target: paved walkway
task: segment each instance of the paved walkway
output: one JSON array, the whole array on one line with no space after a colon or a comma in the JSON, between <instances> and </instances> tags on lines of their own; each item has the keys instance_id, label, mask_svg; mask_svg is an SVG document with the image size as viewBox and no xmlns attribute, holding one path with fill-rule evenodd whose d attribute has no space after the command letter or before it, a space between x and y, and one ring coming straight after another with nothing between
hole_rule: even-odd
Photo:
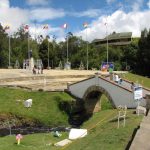
<instances>
[{"instance_id":1,"label":"paved walkway","mask_svg":"<svg viewBox=\"0 0 150 150\"><path fill-rule=\"evenodd\" d=\"M33 73L32 72L28 70L18 69L0 69L0 85L3 86L12 86L26 88L34 90L38 90L41 89L49 91L58 91L56 90L62 91L67 88L67 83L70 82L72 83L75 82L85 79L94 75L97 71L88 70L46 70L42 71L44 72L43 74L39 74L33 75Z\"/></svg>"},{"instance_id":2,"label":"paved walkway","mask_svg":"<svg viewBox=\"0 0 150 150\"><path fill-rule=\"evenodd\" d=\"M129 150L150 150L150 111L147 116L144 117L140 125L140 129L138 129L138 130L131 145Z\"/></svg>"}]
</instances>

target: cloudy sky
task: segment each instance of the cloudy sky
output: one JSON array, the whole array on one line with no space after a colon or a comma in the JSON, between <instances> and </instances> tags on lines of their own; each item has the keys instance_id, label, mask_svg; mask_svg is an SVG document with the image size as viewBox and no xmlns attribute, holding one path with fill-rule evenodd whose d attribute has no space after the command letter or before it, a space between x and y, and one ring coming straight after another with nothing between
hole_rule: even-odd
<instances>
[{"instance_id":1,"label":"cloudy sky","mask_svg":"<svg viewBox=\"0 0 150 150\"><path fill-rule=\"evenodd\" d=\"M105 24L107 21L107 30L108 34L112 33L113 31L118 32L132 32L133 37L139 37L142 29L146 28L150 29L150 0L0 0L0 23L4 26L8 24L10 25L10 29L11 33L17 31L18 27L23 24L29 24L30 28L30 32L33 36L36 35L50 35L51 38L54 35L56 35L58 41L64 40L67 32L71 32L75 35L80 36L84 39L86 39L86 31L87 33L87 37L90 42L96 38L104 38L106 35L106 28ZM44 24L49 24L49 30L43 30L42 28ZM83 28L83 23L88 22L88 28L86 29ZM69 24L67 29L63 29L62 26L65 23Z\"/></svg>"}]
</instances>

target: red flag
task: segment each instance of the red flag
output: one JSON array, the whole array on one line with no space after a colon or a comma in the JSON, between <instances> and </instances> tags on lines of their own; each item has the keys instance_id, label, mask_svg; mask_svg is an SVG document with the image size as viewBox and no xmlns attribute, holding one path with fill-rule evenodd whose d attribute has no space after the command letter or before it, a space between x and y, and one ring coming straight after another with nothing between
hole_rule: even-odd
<instances>
[{"instance_id":1,"label":"red flag","mask_svg":"<svg viewBox=\"0 0 150 150\"><path fill-rule=\"evenodd\" d=\"M88 27L88 23L86 21L84 24L83 22L83 27L86 28Z\"/></svg>"},{"instance_id":2,"label":"red flag","mask_svg":"<svg viewBox=\"0 0 150 150\"><path fill-rule=\"evenodd\" d=\"M24 26L24 30L27 31L29 30L29 25L27 24L25 25Z\"/></svg>"}]
</instances>

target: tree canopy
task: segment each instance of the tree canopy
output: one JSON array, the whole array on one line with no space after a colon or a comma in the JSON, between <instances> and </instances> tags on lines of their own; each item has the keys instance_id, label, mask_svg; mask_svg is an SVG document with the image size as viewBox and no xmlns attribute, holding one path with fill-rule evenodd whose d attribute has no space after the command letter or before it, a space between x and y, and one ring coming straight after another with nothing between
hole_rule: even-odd
<instances>
[{"instance_id":1,"label":"tree canopy","mask_svg":"<svg viewBox=\"0 0 150 150\"><path fill-rule=\"evenodd\" d=\"M86 69L87 57L87 43L88 45L88 55L89 69L95 68L100 70L101 63L107 61L107 49L106 45L95 47L92 43L88 43L80 37L75 36L69 31L67 35L66 40L59 43L57 43L55 37L51 42L48 35L45 39L43 36L39 36L35 39L31 38L28 32L24 32L23 28L20 27L17 32L10 36L6 32L0 24L0 68L7 68L9 59L9 51L8 42L10 37L11 45L11 66L14 66L17 60L22 68L23 60L28 59L28 49L32 49L32 54L35 59L41 59L45 68L49 67L48 66L48 58L49 60L49 66L52 68L58 67L60 62L61 62L63 66L66 61L67 53L67 41L68 43L68 58L71 63L71 67L74 69L78 69L80 67L81 61ZM146 76L150 76L150 31L144 29L141 33L141 38L132 40L131 44L126 46L122 46L118 47L109 45L108 47L109 57L109 62L114 62L115 66L115 70L123 70L130 69L130 71Z\"/></svg>"}]
</instances>

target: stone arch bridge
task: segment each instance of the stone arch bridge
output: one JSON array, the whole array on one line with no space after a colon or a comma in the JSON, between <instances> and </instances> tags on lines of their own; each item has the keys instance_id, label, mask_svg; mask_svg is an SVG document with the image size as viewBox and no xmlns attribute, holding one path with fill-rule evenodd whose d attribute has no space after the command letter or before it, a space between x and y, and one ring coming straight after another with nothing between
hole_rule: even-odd
<instances>
[{"instance_id":1,"label":"stone arch bridge","mask_svg":"<svg viewBox=\"0 0 150 150\"><path fill-rule=\"evenodd\" d=\"M67 91L72 95L78 99L82 101L84 101L85 108L87 112L91 113L96 112L100 110L100 98L102 94L106 94L105 95L110 101L113 107L115 108L120 105L125 105L129 108L134 108L137 106L137 102L135 101L133 96L133 92L131 89L131 82L126 80L122 80L124 81L120 84L116 83L113 81L111 81L109 77L105 77L107 78L100 76L99 77L97 73L96 75L90 78L71 84L68 84ZM144 98L146 94L150 93L150 89L144 88L143 86L143 99L142 99L140 104L144 106L146 105L145 102L145 98Z\"/></svg>"}]
</instances>

